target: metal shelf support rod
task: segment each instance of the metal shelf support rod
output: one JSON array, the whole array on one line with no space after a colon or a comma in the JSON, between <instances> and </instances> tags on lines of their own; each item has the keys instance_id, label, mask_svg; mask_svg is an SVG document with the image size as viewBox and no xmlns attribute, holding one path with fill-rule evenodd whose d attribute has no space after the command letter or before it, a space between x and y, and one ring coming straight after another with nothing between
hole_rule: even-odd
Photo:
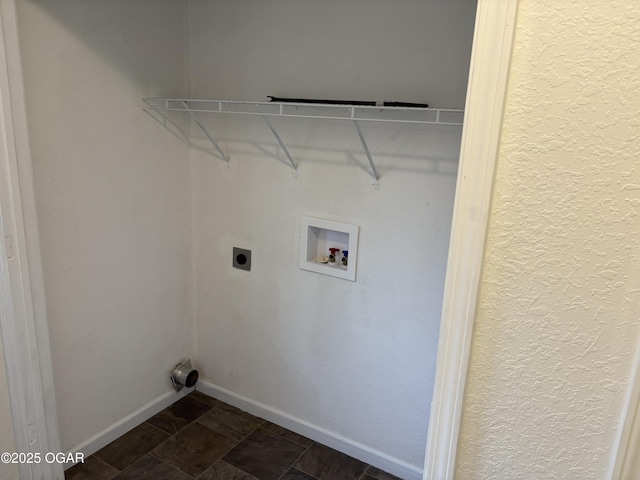
<instances>
[{"instance_id":1,"label":"metal shelf support rod","mask_svg":"<svg viewBox=\"0 0 640 480\"><path fill-rule=\"evenodd\" d=\"M230 162L229 157L224 153L215 140L204 126L198 119L193 112L189 107L187 103L183 101L182 104L186 109L192 119L215 148L219 153L228 165Z\"/></svg>"},{"instance_id":2,"label":"metal shelf support rod","mask_svg":"<svg viewBox=\"0 0 640 480\"><path fill-rule=\"evenodd\" d=\"M358 121L354 119L353 122L360 140L368 160L375 180L379 182L379 176L374 163L372 157L365 139L363 134L360 128Z\"/></svg>"},{"instance_id":3,"label":"metal shelf support rod","mask_svg":"<svg viewBox=\"0 0 640 480\"><path fill-rule=\"evenodd\" d=\"M286 155L294 171L298 171L294 161L292 156L286 147L284 143L274 127L266 116L262 115L262 117L274 136L280 146Z\"/></svg>"}]
</instances>

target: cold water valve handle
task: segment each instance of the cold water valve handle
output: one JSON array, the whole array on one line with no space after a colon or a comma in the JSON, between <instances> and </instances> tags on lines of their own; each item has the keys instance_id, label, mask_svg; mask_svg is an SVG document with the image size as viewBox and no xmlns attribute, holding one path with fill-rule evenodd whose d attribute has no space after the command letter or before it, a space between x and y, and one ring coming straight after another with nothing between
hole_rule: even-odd
<instances>
[{"instance_id":1,"label":"cold water valve handle","mask_svg":"<svg viewBox=\"0 0 640 480\"><path fill-rule=\"evenodd\" d=\"M341 253L343 253L342 262L344 266L347 266L348 262L348 252L349 251L345 250Z\"/></svg>"}]
</instances>

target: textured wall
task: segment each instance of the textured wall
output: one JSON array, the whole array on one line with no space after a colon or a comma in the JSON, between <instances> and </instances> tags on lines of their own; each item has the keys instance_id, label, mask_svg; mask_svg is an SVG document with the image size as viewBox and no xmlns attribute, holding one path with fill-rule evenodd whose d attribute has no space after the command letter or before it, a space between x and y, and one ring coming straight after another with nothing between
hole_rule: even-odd
<instances>
[{"instance_id":1,"label":"textured wall","mask_svg":"<svg viewBox=\"0 0 640 480\"><path fill-rule=\"evenodd\" d=\"M602 1L568 0L559 1L521 0L502 140L470 368L456 478L538 478L606 478L633 360L638 344L640 297L640 161L640 78L638 67L640 44L640 4L634 0Z\"/></svg>"},{"instance_id":2,"label":"textured wall","mask_svg":"<svg viewBox=\"0 0 640 480\"><path fill-rule=\"evenodd\" d=\"M367 160L351 123L273 120L299 164L299 178L292 178L287 161L263 121L222 119L211 126L232 157L232 171L226 171L219 159L193 151L193 177L196 286L197 358L203 378L305 421L422 468L434 369L461 128L362 124L381 175L380 190L372 189ZM455 106L463 106L475 10L475 1L404 1L401 9L392 1L250 1L194 1L191 5L191 93L197 98L265 99L268 94L344 99L393 98ZM298 269L300 215L315 216L360 225L357 278L355 283ZM232 245L253 249L252 273L241 272L230 267ZM454 81L421 82L430 75L438 59L444 59Z\"/></svg>"},{"instance_id":3,"label":"textured wall","mask_svg":"<svg viewBox=\"0 0 640 480\"><path fill-rule=\"evenodd\" d=\"M17 2L35 185L59 423L63 449L69 449L85 441L172 388L167 374L179 359L192 352L190 225L190 181L187 148L142 111L140 97L151 94L177 94L186 90L186 61L184 57L183 4L178 0L140 0L133 2L62 0L54 2L33 0Z\"/></svg>"}]
</instances>

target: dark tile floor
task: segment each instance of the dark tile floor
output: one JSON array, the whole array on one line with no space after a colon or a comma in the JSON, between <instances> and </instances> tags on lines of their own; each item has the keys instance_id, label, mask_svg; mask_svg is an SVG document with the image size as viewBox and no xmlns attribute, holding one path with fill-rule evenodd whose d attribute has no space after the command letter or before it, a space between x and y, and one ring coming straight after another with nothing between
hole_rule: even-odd
<instances>
[{"instance_id":1,"label":"dark tile floor","mask_svg":"<svg viewBox=\"0 0 640 480\"><path fill-rule=\"evenodd\" d=\"M131 479L174 480L198 479L203 480L399 480L398 478L330 448L198 392L193 392L86 459L84 463L75 466L66 471L65 480L127 480Z\"/></svg>"}]
</instances>

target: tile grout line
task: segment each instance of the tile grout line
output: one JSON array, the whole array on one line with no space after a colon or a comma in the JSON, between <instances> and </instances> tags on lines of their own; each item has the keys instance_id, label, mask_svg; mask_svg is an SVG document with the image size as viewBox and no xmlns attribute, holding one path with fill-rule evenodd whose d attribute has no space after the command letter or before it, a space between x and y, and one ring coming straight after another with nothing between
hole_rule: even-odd
<instances>
[{"instance_id":1,"label":"tile grout line","mask_svg":"<svg viewBox=\"0 0 640 480\"><path fill-rule=\"evenodd\" d=\"M368 463L365 469L359 478L359 480L364 480L365 476L366 476L370 466Z\"/></svg>"},{"instance_id":2,"label":"tile grout line","mask_svg":"<svg viewBox=\"0 0 640 480\"><path fill-rule=\"evenodd\" d=\"M192 420L180 429L173 433L167 432L156 426L152 424L149 424L162 431L172 436L176 435L181 432L192 424L196 422L201 417L216 407L204 403L194 398L193 399L206 406L211 407L200 415ZM182 398L189 398L189 395L188 395ZM175 404L170 405L167 409L171 407L171 406ZM142 423L148 423L148 419L147 421ZM161 413L163 412L158 412Z\"/></svg>"},{"instance_id":3,"label":"tile grout line","mask_svg":"<svg viewBox=\"0 0 640 480\"><path fill-rule=\"evenodd\" d=\"M200 476L213 465L220 461L224 461L223 458L234 449L240 445L244 441L252 434L256 432L259 429L263 427L267 420L256 416L244 411L245 410L237 409L243 412L253 416L261 421L261 423L239 440L229 436L229 435L207 426L203 424L198 422L199 419L208 413L213 410L218 410L218 406L216 404L215 406L197 399L198 398L193 399L203 404L212 407L208 411L199 416L190 423L198 423L203 427L231 439L237 443L231 447L226 451L210 465L197 477L193 477L197 479ZM254 478L257 478L232 464L228 464L238 470ZM268 432L279 436L282 438L285 438L273 432ZM214 399L221 403L225 404L226 403L219 400ZM297 445L302 446L295 442L291 442ZM205 395L201 391L200 394ZM183 430L188 426L188 425L183 428Z\"/></svg>"},{"instance_id":4,"label":"tile grout line","mask_svg":"<svg viewBox=\"0 0 640 480\"><path fill-rule=\"evenodd\" d=\"M178 433L176 433L157 446L146 454L149 454L163 463L179 471L184 474L189 476L195 480L199 477L209 468L223 458L221 457L227 454L226 452L212 463L205 468L197 477L190 474L181 469L180 467L173 465L153 452L154 450L173 438ZM200 426L218 434L225 436L231 440L237 441L227 435L212 429L202 424L199 424ZM197 419L191 422L179 431L181 432L193 423L197 423ZM229 451L237 446L241 442L237 442Z\"/></svg>"},{"instance_id":5,"label":"tile grout line","mask_svg":"<svg viewBox=\"0 0 640 480\"><path fill-rule=\"evenodd\" d=\"M143 457L152 453L153 450L163 443L169 439L172 435L157 427L151 424L145 421L123 434L115 440L93 454L90 455L115 469L119 471L118 475L128 469L132 465L138 461ZM112 464L107 461L101 458L96 454L113 443L121 439L126 435L130 433L137 428L145 424L160 432L164 434L169 435L169 437L161 442L139 457L121 469ZM158 458L160 460L159 458L154 455L154 458Z\"/></svg>"},{"instance_id":6,"label":"tile grout line","mask_svg":"<svg viewBox=\"0 0 640 480\"><path fill-rule=\"evenodd\" d=\"M217 462L224 461L223 458L234 449L238 446L252 434L262 426L266 421L266 420L256 417L261 419L262 423L252 430L234 445L225 452L217 459L202 472L199 476L200 476L207 470L217 463ZM199 424L210 430L230 438L235 441L236 440L223 433L211 428L206 426L207 425ZM232 464L226 463L236 469L254 478L257 478Z\"/></svg>"},{"instance_id":7,"label":"tile grout line","mask_svg":"<svg viewBox=\"0 0 640 480\"><path fill-rule=\"evenodd\" d=\"M312 441L311 445L305 448L305 449L288 467L278 479L279 480L290 470L291 470L298 460L307 453L307 452L316 442ZM307 475L312 477L317 480L320 480L315 477L315 476L308 474L304 471L300 470L301 471Z\"/></svg>"},{"instance_id":8,"label":"tile grout line","mask_svg":"<svg viewBox=\"0 0 640 480\"><path fill-rule=\"evenodd\" d=\"M304 451L290 463L283 473L283 474L279 476L277 480L280 480L293 466L311 447L315 442L311 441L310 445L306 447L283 436L277 433L264 428L264 426L268 421L260 417L256 417L263 421L234 446L222 455L214 464L220 461L224 461L223 458L232 450L242 443L250 436L258 430L261 429L268 433L269 433L298 446L304 448ZM256 477L236 466L231 464L230 465L234 468L256 479ZM278 425L271 422L268 423L278 426ZM315 476L314 479L318 480ZM306 475L313 476L308 474Z\"/></svg>"},{"instance_id":9,"label":"tile grout line","mask_svg":"<svg viewBox=\"0 0 640 480\"><path fill-rule=\"evenodd\" d=\"M192 397L192 399L210 408L187 424L183 428L172 434L169 433L151 424L150 425L159 430L170 435L168 438L149 451L146 455L151 455L163 463L189 476L195 480L197 478L182 470L182 469L171 464L166 461L153 451L167 442L193 424L196 423L202 427L224 436L234 441L237 440L227 435L212 429L198 422L198 419L216 408L216 407ZM200 476L212 465L222 458L222 456L210 465L202 472L197 476ZM235 448L240 442L239 442L231 448ZM185 398L190 397L190 394L184 397Z\"/></svg>"},{"instance_id":10,"label":"tile grout line","mask_svg":"<svg viewBox=\"0 0 640 480\"><path fill-rule=\"evenodd\" d=\"M237 443L237 444L232 447L223 454L219 459L220 460L225 456L232 450L242 443L245 440L259 428L261 427L259 426L258 426L246 435L240 440ZM222 433L212 429L212 430L222 434Z\"/></svg>"},{"instance_id":11,"label":"tile grout line","mask_svg":"<svg viewBox=\"0 0 640 480\"><path fill-rule=\"evenodd\" d=\"M237 409L263 421L241 439L237 444L232 447L221 456L210 466L207 469L216 463L220 461L224 462L223 458L234 449L247 439L247 438L260 429L264 430L267 433L269 433L298 446L304 448L304 450L286 469L280 477L278 477L278 480L282 478L293 466L311 447L315 442L311 441L310 445L305 447L305 446L282 435L265 428L265 424L270 423L284 429L284 428L272 422L269 422L261 417L258 417L247 412L241 409ZM234 468L254 478L257 478L235 465L229 464ZM223 433L209 427L208 428L219 433ZM309 474L306 474L317 480L317 478ZM200 424L202 425L206 427L206 425Z\"/></svg>"},{"instance_id":12,"label":"tile grout line","mask_svg":"<svg viewBox=\"0 0 640 480\"><path fill-rule=\"evenodd\" d=\"M266 421L258 428L262 428L268 432L278 436L294 444L307 449L316 442L304 436L292 431L285 428L272 422L269 423L301 437L311 441L311 445L307 446L286 437L276 432L264 428L264 423L266 423L269 421Z\"/></svg>"}]
</instances>

